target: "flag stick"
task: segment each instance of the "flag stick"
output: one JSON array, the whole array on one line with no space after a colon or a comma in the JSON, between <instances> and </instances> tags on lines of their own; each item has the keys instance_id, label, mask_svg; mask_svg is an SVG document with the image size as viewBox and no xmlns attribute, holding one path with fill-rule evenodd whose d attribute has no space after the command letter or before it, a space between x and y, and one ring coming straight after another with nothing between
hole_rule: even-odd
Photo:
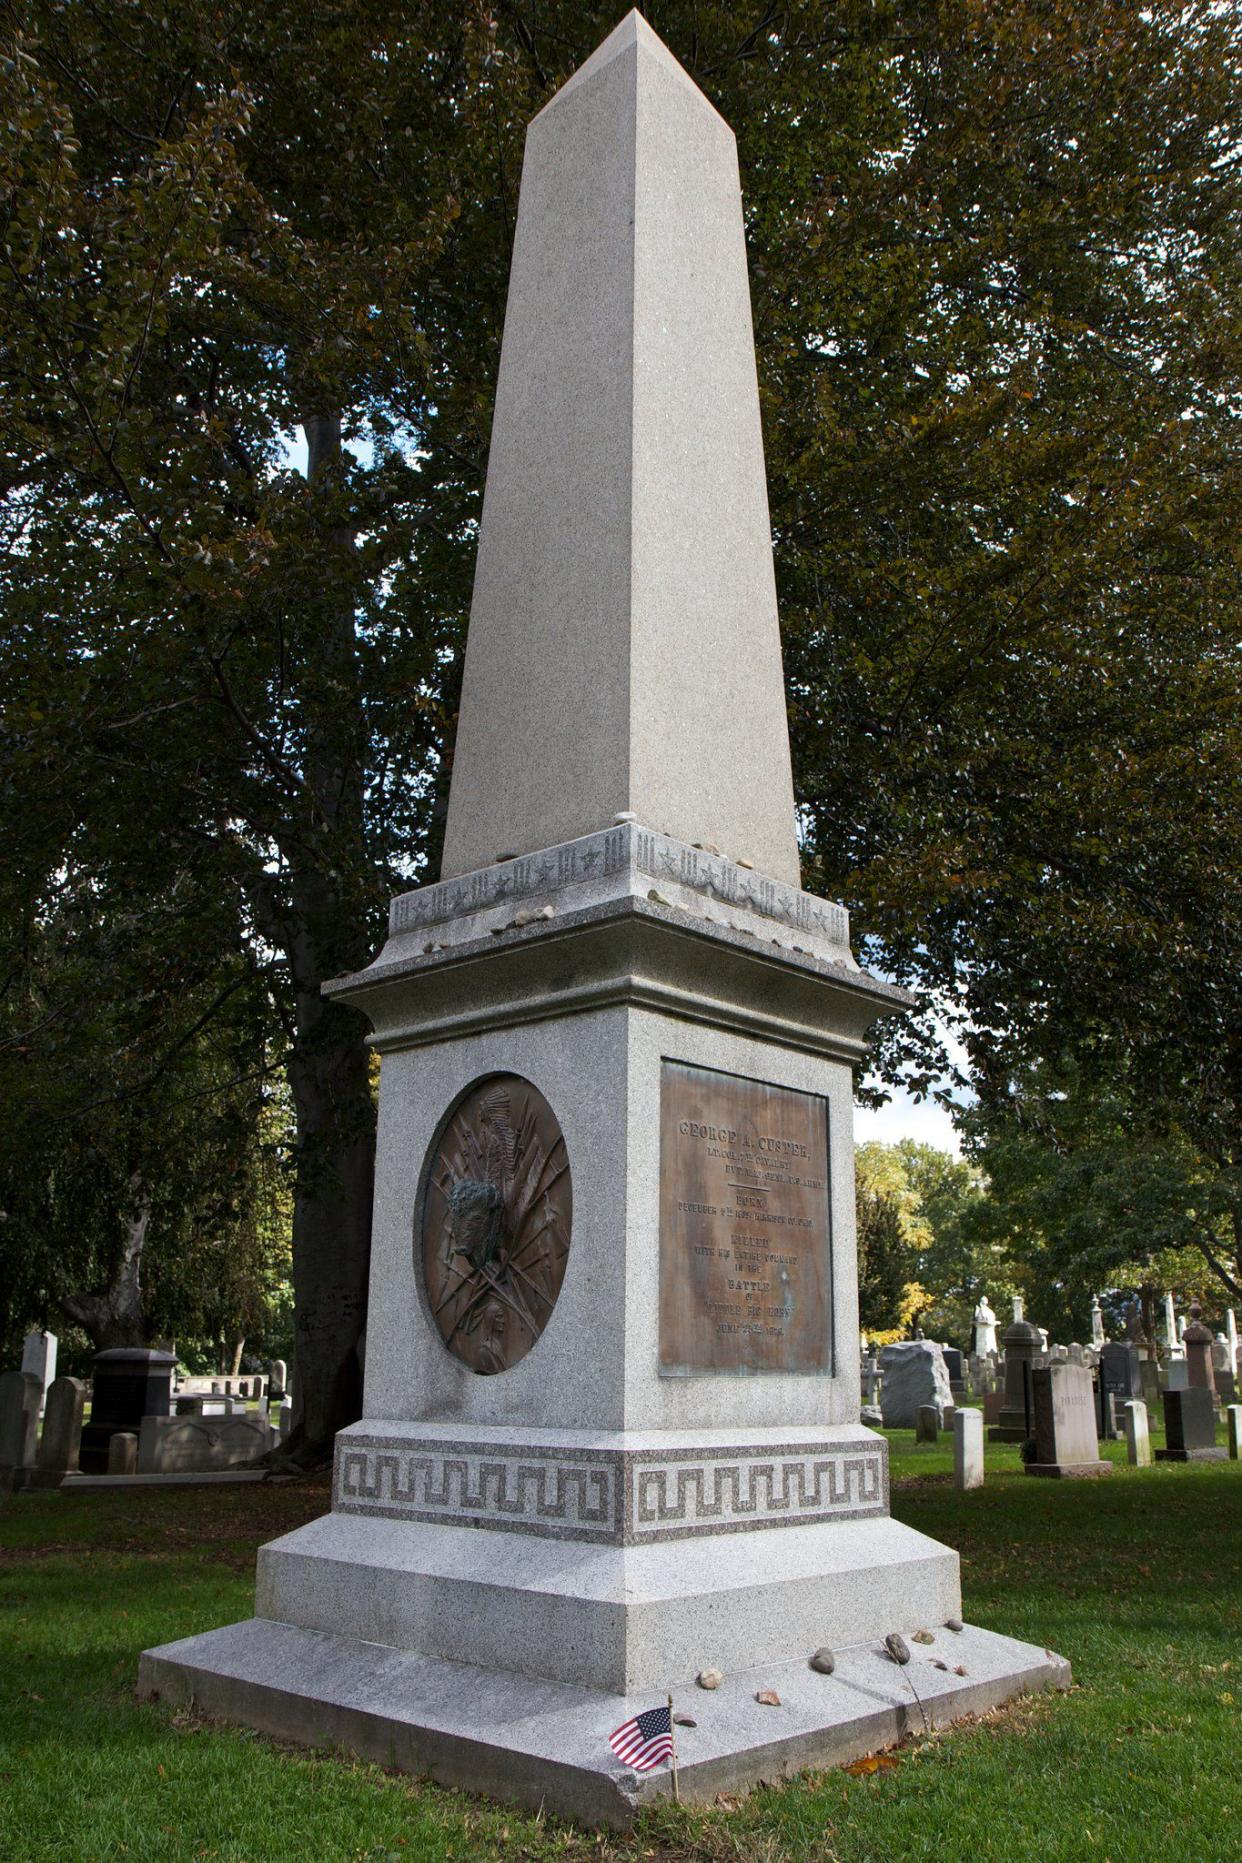
<instances>
[{"instance_id":1,"label":"flag stick","mask_svg":"<svg viewBox=\"0 0 1242 1863\"><path fill-rule=\"evenodd\" d=\"M668 1704L670 1723L671 1760L674 1798L676 1802L680 1803L679 1781L673 1715L673 1699L670 1692L668 1696Z\"/></svg>"}]
</instances>

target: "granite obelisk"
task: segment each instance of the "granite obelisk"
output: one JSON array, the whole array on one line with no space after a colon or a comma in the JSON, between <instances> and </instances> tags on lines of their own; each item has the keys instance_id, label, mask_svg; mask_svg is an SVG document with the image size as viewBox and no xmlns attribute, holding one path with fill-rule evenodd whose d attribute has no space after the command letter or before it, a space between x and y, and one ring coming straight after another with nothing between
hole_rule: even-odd
<instances>
[{"instance_id":1,"label":"granite obelisk","mask_svg":"<svg viewBox=\"0 0 1242 1863\"><path fill-rule=\"evenodd\" d=\"M260 1550L255 1618L145 1654L139 1688L296 1739L336 1743L447 1782L620 1824L670 1780L622 1767L607 1742L616 1725L719 1670L678 1744L682 1796L709 1796L794 1766L833 1763L900 1738L911 1714L908 1674L888 1659L884 1637L930 1627L940 1648L916 1657L918 1697L930 1724L977 1712L1069 1673L1049 1652L961 1624L958 1556L889 1516L886 1440L860 1425L851 1091L871 1023L910 1000L856 967L843 908L801 892L733 135L644 21L632 13L537 118L528 137L442 879L392 902L388 943L369 969L328 987L366 1012L383 1058L363 1420L338 1436L331 1513Z\"/></svg>"},{"instance_id":2,"label":"granite obelisk","mask_svg":"<svg viewBox=\"0 0 1242 1863\"><path fill-rule=\"evenodd\" d=\"M445 843L444 874L453 876L603 829L621 812L686 843L704 843L796 887L799 869L737 155L733 133L640 16L632 13L532 122L528 133Z\"/></svg>"}]
</instances>

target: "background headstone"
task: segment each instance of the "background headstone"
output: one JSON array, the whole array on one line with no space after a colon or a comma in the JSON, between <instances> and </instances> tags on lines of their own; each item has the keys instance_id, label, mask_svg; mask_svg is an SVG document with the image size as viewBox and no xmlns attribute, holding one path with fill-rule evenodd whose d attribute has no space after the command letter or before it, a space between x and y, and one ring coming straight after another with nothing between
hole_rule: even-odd
<instances>
[{"instance_id":1,"label":"background headstone","mask_svg":"<svg viewBox=\"0 0 1242 1863\"><path fill-rule=\"evenodd\" d=\"M110 1436L108 1446L107 1474L112 1475L133 1475L137 1469L138 1437L131 1432L117 1431Z\"/></svg>"},{"instance_id":2,"label":"background headstone","mask_svg":"<svg viewBox=\"0 0 1242 1863\"><path fill-rule=\"evenodd\" d=\"M1226 1458L1228 1452L1215 1444L1216 1408L1213 1393L1202 1385L1179 1390L1169 1390L1164 1395L1166 1447L1156 1450L1156 1459L1183 1462L1195 1460L1217 1460Z\"/></svg>"},{"instance_id":3,"label":"background headstone","mask_svg":"<svg viewBox=\"0 0 1242 1863\"><path fill-rule=\"evenodd\" d=\"M40 1414L46 1399L47 1392L56 1375L57 1350L58 1344L57 1336L45 1329L34 1329L25 1338L20 1371L24 1374L37 1380L40 1388Z\"/></svg>"},{"instance_id":4,"label":"background headstone","mask_svg":"<svg viewBox=\"0 0 1242 1863\"><path fill-rule=\"evenodd\" d=\"M900 1342L885 1346L879 1356L882 1383L880 1402L885 1428L913 1428L921 1405L933 1404L941 1416L952 1404L952 1393L942 1350L937 1343L921 1340Z\"/></svg>"},{"instance_id":5,"label":"background headstone","mask_svg":"<svg viewBox=\"0 0 1242 1863\"><path fill-rule=\"evenodd\" d=\"M77 1472L86 1390L85 1382L64 1375L54 1380L47 1394L43 1426L38 1453L38 1468L49 1473L71 1474Z\"/></svg>"},{"instance_id":6,"label":"background headstone","mask_svg":"<svg viewBox=\"0 0 1242 1863\"><path fill-rule=\"evenodd\" d=\"M960 1491L967 1491L984 1485L984 1415L979 1409L961 1408L956 1411L953 1420L954 1477L955 1487Z\"/></svg>"},{"instance_id":7,"label":"background headstone","mask_svg":"<svg viewBox=\"0 0 1242 1863\"><path fill-rule=\"evenodd\" d=\"M169 1416L172 1407L171 1382L177 1359L172 1353L134 1348L123 1348L100 1352L93 1361L91 1418L82 1431L80 1459L83 1472L98 1473L107 1470L110 1439L119 1431L131 1432L136 1439L144 1415Z\"/></svg>"},{"instance_id":8,"label":"background headstone","mask_svg":"<svg viewBox=\"0 0 1242 1863\"><path fill-rule=\"evenodd\" d=\"M1238 1460L1242 1454L1242 1405L1234 1404L1227 1407L1226 1416L1228 1451L1230 1459Z\"/></svg>"},{"instance_id":9,"label":"background headstone","mask_svg":"<svg viewBox=\"0 0 1242 1863\"><path fill-rule=\"evenodd\" d=\"M1189 1387L1205 1388L1215 1396L1212 1354L1213 1339L1210 1329L1202 1323L1200 1307L1196 1303L1191 1309L1191 1317L1183 1332L1183 1343L1188 1371Z\"/></svg>"},{"instance_id":10,"label":"background headstone","mask_svg":"<svg viewBox=\"0 0 1242 1863\"><path fill-rule=\"evenodd\" d=\"M938 1437L941 1413L935 1404L926 1404L918 1407L915 1419L915 1443L935 1443Z\"/></svg>"},{"instance_id":11,"label":"background headstone","mask_svg":"<svg viewBox=\"0 0 1242 1863\"><path fill-rule=\"evenodd\" d=\"M1029 1382L1032 1371L1041 1358L1041 1333L1035 1326L1021 1317L1022 1302L1020 1297L1014 1297L1015 1321L1004 1331L1005 1373L1004 1401L997 1424L988 1432L991 1441L1024 1442L1030 1433L1030 1411Z\"/></svg>"},{"instance_id":12,"label":"background headstone","mask_svg":"<svg viewBox=\"0 0 1242 1863\"><path fill-rule=\"evenodd\" d=\"M1165 1332L1165 1342L1170 1354L1177 1348L1179 1342L1173 1297L1171 1293L1166 1293L1164 1297Z\"/></svg>"},{"instance_id":13,"label":"background headstone","mask_svg":"<svg viewBox=\"0 0 1242 1863\"><path fill-rule=\"evenodd\" d=\"M1142 1389L1142 1398L1148 1407L1150 1413L1154 1408L1158 1407L1161 1387L1159 1366L1154 1358L1147 1358L1140 1361L1140 1377Z\"/></svg>"},{"instance_id":14,"label":"background headstone","mask_svg":"<svg viewBox=\"0 0 1242 1863\"><path fill-rule=\"evenodd\" d=\"M1062 1364L1037 1368L1031 1373L1035 1458L1024 1465L1026 1474L1065 1477L1098 1476L1111 1472L1111 1464L1098 1458L1094 1396L1090 1372L1083 1368Z\"/></svg>"},{"instance_id":15,"label":"background headstone","mask_svg":"<svg viewBox=\"0 0 1242 1863\"><path fill-rule=\"evenodd\" d=\"M40 1389L37 1380L29 1378L18 1370L0 1375L0 1493L17 1484L21 1471L33 1465L35 1456Z\"/></svg>"},{"instance_id":16,"label":"background headstone","mask_svg":"<svg viewBox=\"0 0 1242 1863\"><path fill-rule=\"evenodd\" d=\"M1150 1466L1152 1461L1147 1405L1141 1399L1130 1399L1125 1402L1125 1423L1128 1463L1133 1466L1142 1467Z\"/></svg>"},{"instance_id":17,"label":"background headstone","mask_svg":"<svg viewBox=\"0 0 1242 1863\"><path fill-rule=\"evenodd\" d=\"M1119 1395L1124 1401L1141 1395L1141 1378L1139 1352L1131 1341L1106 1343L1099 1352L1099 1373L1101 1386L1111 1394Z\"/></svg>"},{"instance_id":18,"label":"background headstone","mask_svg":"<svg viewBox=\"0 0 1242 1863\"><path fill-rule=\"evenodd\" d=\"M139 1437L138 1472L161 1474L207 1472L244 1466L256 1462L272 1447L273 1433L265 1417L239 1413L217 1417L205 1416L144 1417Z\"/></svg>"}]
</instances>

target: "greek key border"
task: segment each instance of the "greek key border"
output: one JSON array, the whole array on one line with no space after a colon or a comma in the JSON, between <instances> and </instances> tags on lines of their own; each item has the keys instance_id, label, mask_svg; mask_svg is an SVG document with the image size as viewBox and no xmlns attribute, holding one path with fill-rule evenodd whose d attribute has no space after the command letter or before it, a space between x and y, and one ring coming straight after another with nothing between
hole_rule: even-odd
<instances>
[{"instance_id":1,"label":"greek key border","mask_svg":"<svg viewBox=\"0 0 1242 1863\"><path fill-rule=\"evenodd\" d=\"M685 1452L602 1450L585 1453L559 1448L482 1447L479 1443L353 1437L337 1445L333 1484L333 1511L434 1524L464 1525L604 1544L629 1545L771 1527L870 1518L889 1513L887 1446L845 1444L752 1446Z\"/></svg>"}]
</instances>

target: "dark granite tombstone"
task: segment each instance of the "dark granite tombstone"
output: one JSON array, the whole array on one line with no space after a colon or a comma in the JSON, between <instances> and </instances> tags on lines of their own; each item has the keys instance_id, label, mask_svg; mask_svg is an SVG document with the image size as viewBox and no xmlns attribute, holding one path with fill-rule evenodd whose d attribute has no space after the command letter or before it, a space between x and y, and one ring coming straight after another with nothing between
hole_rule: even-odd
<instances>
[{"instance_id":1,"label":"dark granite tombstone","mask_svg":"<svg viewBox=\"0 0 1242 1863\"><path fill-rule=\"evenodd\" d=\"M1114 1432L1110 1400L1116 1399L1119 1410L1127 1400L1143 1397L1141 1363L1138 1350L1132 1343L1112 1342L1101 1347L1097 1371L1098 1387L1097 1423L1100 1439L1110 1438Z\"/></svg>"},{"instance_id":2,"label":"dark granite tombstone","mask_svg":"<svg viewBox=\"0 0 1242 1863\"><path fill-rule=\"evenodd\" d=\"M958 1349L946 1345L942 1350L949 1376L951 1393L959 1401L968 1395L965 1380L965 1363L963 1353Z\"/></svg>"},{"instance_id":3,"label":"dark granite tombstone","mask_svg":"<svg viewBox=\"0 0 1242 1863\"><path fill-rule=\"evenodd\" d=\"M120 1432L138 1434L144 1415L167 1416L172 1413L171 1386L176 1357L168 1352L131 1348L103 1351L94 1358L90 1422L81 1430L80 1467L84 1473L107 1473L111 1438Z\"/></svg>"},{"instance_id":4,"label":"dark granite tombstone","mask_svg":"<svg viewBox=\"0 0 1242 1863\"><path fill-rule=\"evenodd\" d=\"M1098 1457L1092 1378L1088 1368L1060 1362L1052 1366L1037 1368L1031 1373L1031 1389L1034 1418L1034 1459L1025 1463L1025 1472L1032 1475L1069 1478L1101 1476L1111 1473L1111 1464Z\"/></svg>"},{"instance_id":5,"label":"dark granite tombstone","mask_svg":"<svg viewBox=\"0 0 1242 1863\"><path fill-rule=\"evenodd\" d=\"M1180 1390L1167 1390L1163 1396L1166 1446L1155 1451L1157 1459L1183 1462L1195 1460L1227 1460L1227 1450L1216 1445L1216 1409L1213 1392L1202 1385Z\"/></svg>"},{"instance_id":6,"label":"dark granite tombstone","mask_svg":"<svg viewBox=\"0 0 1242 1863\"><path fill-rule=\"evenodd\" d=\"M1041 1335L1035 1326L1024 1320L1017 1320L1006 1330L1003 1336L1005 1352L1005 1381L1004 1402L997 1425L988 1431L989 1441L1023 1443L1030 1434L1030 1408L1029 1385L1032 1369L1041 1357L1042 1347Z\"/></svg>"}]
</instances>

